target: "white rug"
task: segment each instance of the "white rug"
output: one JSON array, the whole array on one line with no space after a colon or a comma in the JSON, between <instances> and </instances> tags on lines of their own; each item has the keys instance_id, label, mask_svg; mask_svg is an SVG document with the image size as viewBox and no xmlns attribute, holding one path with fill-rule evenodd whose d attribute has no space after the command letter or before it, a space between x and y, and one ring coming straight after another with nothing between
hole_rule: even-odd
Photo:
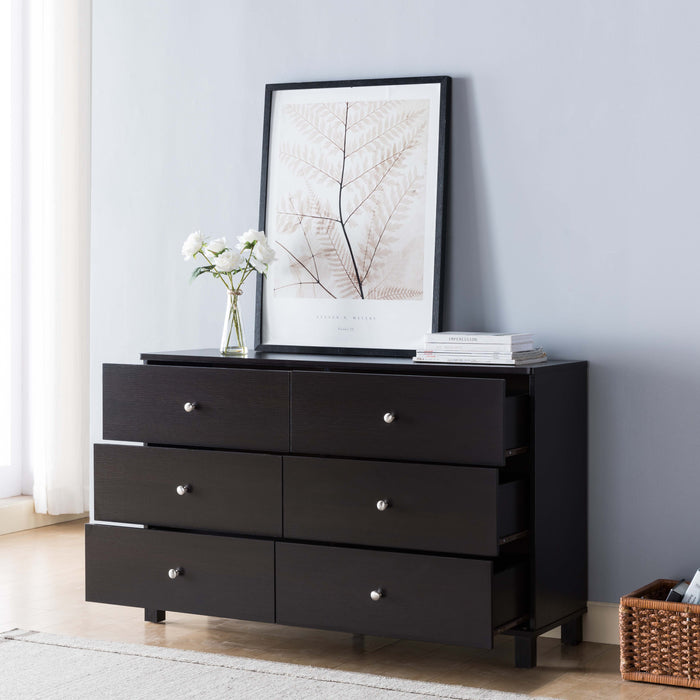
<instances>
[{"instance_id":1,"label":"white rug","mask_svg":"<svg viewBox=\"0 0 700 700\"><path fill-rule=\"evenodd\" d=\"M324 698L355 700L418 700L422 698L451 698L465 700L531 700L530 696L490 690L408 680L244 658L143 645L106 642L15 629L0 633L0 698L16 700L99 700L103 699L152 700L183 698L240 700L257 699L262 700Z\"/></svg>"}]
</instances>

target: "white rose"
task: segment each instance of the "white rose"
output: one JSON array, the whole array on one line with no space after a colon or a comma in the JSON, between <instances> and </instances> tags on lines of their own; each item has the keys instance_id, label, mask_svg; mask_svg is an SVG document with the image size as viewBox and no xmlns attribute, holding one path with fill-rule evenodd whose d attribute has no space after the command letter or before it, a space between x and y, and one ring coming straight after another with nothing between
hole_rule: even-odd
<instances>
[{"instance_id":1,"label":"white rose","mask_svg":"<svg viewBox=\"0 0 700 700\"><path fill-rule=\"evenodd\" d=\"M267 270L267 265L255 257L251 257L249 261L251 266L258 272L262 274L266 274Z\"/></svg>"},{"instance_id":2,"label":"white rose","mask_svg":"<svg viewBox=\"0 0 700 700\"><path fill-rule=\"evenodd\" d=\"M231 250L226 250L218 255L215 261L215 270L218 272L225 272L223 273L231 272L240 266L242 262L242 257L237 251Z\"/></svg>"},{"instance_id":3,"label":"white rose","mask_svg":"<svg viewBox=\"0 0 700 700\"><path fill-rule=\"evenodd\" d=\"M266 238L263 231L257 231L250 229L237 238L242 249L247 244L253 244L257 241L262 241L266 242Z\"/></svg>"},{"instance_id":4,"label":"white rose","mask_svg":"<svg viewBox=\"0 0 700 700\"><path fill-rule=\"evenodd\" d=\"M225 249L226 245L226 241L224 237L215 239L208 243L207 243L206 247L208 251L214 254L219 254Z\"/></svg>"},{"instance_id":5,"label":"white rose","mask_svg":"<svg viewBox=\"0 0 700 700\"><path fill-rule=\"evenodd\" d=\"M204 238L198 230L189 235L183 244L181 252L186 261L193 257L198 252L199 252L204 242Z\"/></svg>"},{"instance_id":6,"label":"white rose","mask_svg":"<svg viewBox=\"0 0 700 700\"><path fill-rule=\"evenodd\" d=\"M254 247L252 255L265 265L272 263L276 258L276 253L270 246L266 240L260 240Z\"/></svg>"}]
</instances>

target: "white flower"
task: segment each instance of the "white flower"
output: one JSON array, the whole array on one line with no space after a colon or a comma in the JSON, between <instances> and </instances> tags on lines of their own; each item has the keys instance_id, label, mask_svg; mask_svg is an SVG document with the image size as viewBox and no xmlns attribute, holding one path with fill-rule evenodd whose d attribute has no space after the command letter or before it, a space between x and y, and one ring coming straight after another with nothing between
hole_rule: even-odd
<instances>
[{"instance_id":1,"label":"white flower","mask_svg":"<svg viewBox=\"0 0 700 700\"><path fill-rule=\"evenodd\" d=\"M208 251L214 254L219 254L225 249L226 245L226 241L224 237L215 239L205 245Z\"/></svg>"},{"instance_id":2,"label":"white flower","mask_svg":"<svg viewBox=\"0 0 700 700\"><path fill-rule=\"evenodd\" d=\"M252 256L264 264L267 265L273 262L276 258L276 254L266 240L259 240L255 246L254 245Z\"/></svg>"},{"instance_id":3,"label":"white flower","mask_svg":"<svg viewBox=\"0 0 700 700\"><path fill-rule=\"evenodd\" d=\"M267 270L267 265L254 257L251 257L249 261L250 265L258 272L262 274L266 274Z\"/></svg>"},{"instance_id":4,"label":"white flower","mask_svg":"<svg viewBox=\"0 0 700 700\"><path fill-rule=\"evenodd\" d=\"M215 261L215 270L218 272L222 272L226 273L231 272L240 266L242 262L242 258L239 252L232 250L225 250L218 255Z\"/></svg>"},{"instance_id":5,"label":"white flower","mask_svg":"<svg viewBox=\"0 0 700 700\"><path fill-rule=\"evenodd\" d=\"M233 249L227 247L225 238L221 237L211 240L197 231L190 234L182 245L182 253L186 260L201 254L206 260L208 264L198 267L192 275L192 280L207 273L219 278L229 288L239 289L245 279L255 270L263 275L267 273L268 265L276 259L276 254L270 245L263 231L250 230L238 237L239 245Z\"/></svg>"},{"instance_id":6,"label":"white flower","mask_svg":"<svg viewBox=\"0 0 700 700\"><path fill-rule=\"evenodd\" d=\"M257 241L259 242L261 241L266 242L266 238L263 231L257 231L250 229L237 238L242 249L248 244L253 244Z\"/></svg>"},{"instance_id":7,"label":"white flower","mask_svg":"<svg viewBox=\"0 0 700 700\"><path fill-rule=\"evenodd\" d=\"M267 274L268 265L274 261L276 257L275 251L265 242L257 242L254 247L251 255L249 259L250 265L258 272L262 274Z\"/></svg>"},{"instance_id":8,"label":"white flower","mask_svg":"<svg viewBox=\"0 0 700 700\"><path fill-rule=\"evenodd\" d=\"M198 230L189 235L183 244L181 252L185 260L188 260L193 257L198 252L199 252L204 242L204 238Z\"/></svg>"}]
</instances>

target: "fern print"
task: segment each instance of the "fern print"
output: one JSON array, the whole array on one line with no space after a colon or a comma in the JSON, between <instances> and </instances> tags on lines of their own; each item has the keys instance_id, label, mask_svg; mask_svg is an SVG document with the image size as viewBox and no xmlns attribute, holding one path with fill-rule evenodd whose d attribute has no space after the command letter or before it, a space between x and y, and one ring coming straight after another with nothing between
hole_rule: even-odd
<instances>
[{"instance_id":1,"label":"fern print","mask_svg":"<svg viewBox=\"0 0 700 700\"><path fill-rule=\"evenodd\" d=\"M286 105L281 116L283 122L278 154L283 184L275 203L277 237L274 243L287 265L279 265L275 275L274 294L281 297L341 299L420 300L423 295L423 232L425 220L427 141L429 100L399 100L295 104Z\"/></svg>"}]
</instances>

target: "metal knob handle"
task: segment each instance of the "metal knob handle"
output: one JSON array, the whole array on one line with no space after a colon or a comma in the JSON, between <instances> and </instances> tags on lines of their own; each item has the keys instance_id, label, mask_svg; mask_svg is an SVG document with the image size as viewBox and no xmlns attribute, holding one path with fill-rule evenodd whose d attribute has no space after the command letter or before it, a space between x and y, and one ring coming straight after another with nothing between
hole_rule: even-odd
<instances>
[{"instance_id":1,"label":"metal knob handle","mask_svg":"<svg viewBox=\"0 0 700 700\"><path fill-rule=\"evenodd\" d=\"M384 422L388 424L392 423L395 421L396 417L395 413L392 411L388 411L390 412L385 413L383 417Z\"/></svg>"},{"instance_id":2,"label":"metal knob handle","mask_svg":"<svg viewBox=\"0 0 700 700\"><path fill-rule=\"evenodd\" d=\"M380 499L376 504L376 506L377 510L381 511L385 511L386 509L390 507L390 501L387 499Z\"/></svg>"},{"instance_id":3,"label":"metal knob handle","mask_svg":"<svg viewBox=\"0 0 700 700\"><path fill-rule=\"evenodd\" d=\"M175 567L177 568L173 568L169 569L168 574L169 578L174 580L175 579L180 576L184 575L184 569L181 567Z\"/></svg>"},{"instance_id":4,"label":"metal knob handle","mask_svg":"<svg viewBox=\"0 0 700 700\"><path fill-rule=\"evenodd\" d=\"M178 495L182 496L192 491L192 487L189 483L184 485L179 485L176 487L176 491Z\"/></svg>"},{"instance_id":5,"label":"metal knob handle","mask_svg":"<svg viewBox=\"0 0 700 700\"><path fill-rule=\"evenodd\" d=\"M193 412L197 407L197 403L195 402L188 402L184 404L184 410L187 412Z\"/></svg>"},{"instance_id":6,"label":"metal knob handle","mask_svg":"<svg viewBox=\"0 0 700 700\"><path fill-rule=\"evenodd\" d=\"M385 595L383 590L381 588L377 588L379 589L372 590L370 594L370 597L372 601L379 601Z\"/></svg>"}]
</instances>

